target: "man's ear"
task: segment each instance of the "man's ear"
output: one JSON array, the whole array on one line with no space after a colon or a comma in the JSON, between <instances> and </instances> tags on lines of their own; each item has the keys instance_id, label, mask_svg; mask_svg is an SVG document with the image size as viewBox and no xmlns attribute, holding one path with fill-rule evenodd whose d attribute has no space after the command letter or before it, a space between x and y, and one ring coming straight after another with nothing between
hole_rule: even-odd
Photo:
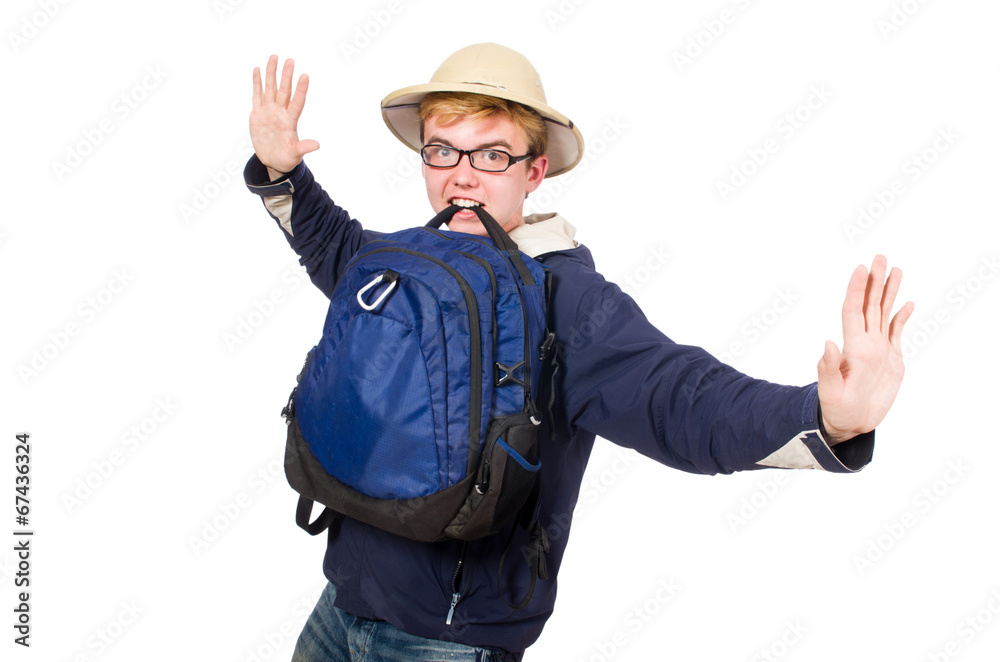
<instances>
[{"instance_id":1,"label":"man's ear","mask_svg":"<svg viewBox=\"0 0 1000 662\"><path fill-rule=\"evenodd\" d=\"M526 194L535 191L541 184L548 169L548 161L547 156L543 155L533 160L529 168L527 181Z\"/></svg>"}]
</instances>

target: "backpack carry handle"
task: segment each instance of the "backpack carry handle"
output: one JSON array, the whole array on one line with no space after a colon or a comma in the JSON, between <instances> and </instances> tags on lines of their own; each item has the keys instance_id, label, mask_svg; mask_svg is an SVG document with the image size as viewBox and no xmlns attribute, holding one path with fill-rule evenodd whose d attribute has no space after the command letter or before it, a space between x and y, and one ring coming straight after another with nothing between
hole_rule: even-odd
<instances>
[{"instance_id":1,"label":"backpack carry handle","mask_svg":"<svg viewBox=\"0 0 1000 662\"><path fill-rule=\"evenodd\" d=\"M475 212L484 226L490 238L498 248L507 253L518 272L524 285L535 285L534 279L524 263L516 243L496 220L480 206L474 206L470 209ZM451 219L455 213L465 208L456 205L452 205L439 213L427 223L425 227L437 228Z\"/></svg>"}]
</instances>

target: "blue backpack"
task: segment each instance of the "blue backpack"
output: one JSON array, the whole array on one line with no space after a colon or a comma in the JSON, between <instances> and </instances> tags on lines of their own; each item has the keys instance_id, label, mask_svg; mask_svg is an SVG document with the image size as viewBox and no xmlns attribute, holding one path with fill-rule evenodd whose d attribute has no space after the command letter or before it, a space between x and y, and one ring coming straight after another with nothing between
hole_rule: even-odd
<instances>
[{"instance_id":1,"label":"blue backpack","mask_svg":"<svg viewBox=\"0 0 1000 662\"><path fill-rule=\"evenodd\" d=\"M541 264L520 252L501 226L480 207L474 207L490 238L436 230L460 208L452 205L424 226L393 233L365 244L350 261L334 288L321 340L309 353L283 414L289 426L284 467L289 483L300 495L296 516L297 524L314 536L346 516L417 541L473 540L498 533L515 519L531 533L531 542L524 552L535 576L546 578L544 556L549 544L537 520L542 409L537 403L541 385L555 377L554 336L546 327L547 272ZM310 523L314 501L326 506L322 514Z\"/></svg>"}]
</instances>

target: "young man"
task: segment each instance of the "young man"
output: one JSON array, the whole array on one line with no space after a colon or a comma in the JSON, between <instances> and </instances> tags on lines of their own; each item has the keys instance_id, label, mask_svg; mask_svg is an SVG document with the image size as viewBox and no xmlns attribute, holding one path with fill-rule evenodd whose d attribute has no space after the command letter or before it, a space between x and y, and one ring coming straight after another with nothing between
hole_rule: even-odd
<instances>
[{"instance_id":1,"label":"young man","mask_svg":"<svg viewBox=\"0 0 1000 662\"><path fill-rule=\"evenodd\" d=\"M442 64L429 83L399 90L382 101L383 117L394 134L422 155L427 195L434 213L450 207L481 205L511 234L523 252L542 261L552 273L550 316L560 349L561 371L553 415L554 440L543 440L541 522L561 532L550 540L546 576L538 580L533 598L523 610L511 610L497 592L497 579L508 532L470 543L460 564L460 542L416 543L347 518L329 541L323 569L330 582L299 638L294 660L517 660L538 637L554 605L556 579L583 473L597 435L681 470L708 474L769 467L855 472L871 460L875 429L893 401L902 379L901 333L913 307L909 302L889 321L902 273L894 268L886 280L886 259L877 256L870 272L860 266L851 277L843 309L844 351L829 341L818 366L818 383L804 387L782 386L748 378L696 347L677 345L650 324L633 301L596 271L590 251L574 240L575 229L557 214L522 218L524 199L547 177L567 172L581 159L583 142L578 128L547 104L536 71L522 55L495 44L480 44L457 51ZM301 159L319 143L299 139L295 127L304 105L309 80L303 75L292 92L293 63L287 60L278 85L276 56L270 57L263 86L259 69L255 69L251 136L256 150L244 173L247 184L262 200L318 287L329 296L341 270L359 247L379 234L363 228L325 194ZM524 597L533 581L527 564L508 562L505 593ZM452 217L449 230L486 235L475 212L462 210ZM517 529L512 549L521 549L527 534Z\"/></svg>"}]
</instances>

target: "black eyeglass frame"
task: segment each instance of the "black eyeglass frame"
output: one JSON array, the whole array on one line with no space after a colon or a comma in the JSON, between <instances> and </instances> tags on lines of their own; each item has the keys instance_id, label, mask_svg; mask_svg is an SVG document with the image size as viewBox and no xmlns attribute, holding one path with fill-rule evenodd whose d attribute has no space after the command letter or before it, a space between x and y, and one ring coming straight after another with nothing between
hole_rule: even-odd
<instances>
[{"instance_id":1,"label":"black eyeglass frame","mask_svg":"<svg viewBox=\"0 0 1000 662\"><path fill-rule=\"evenodd\" d=\"M420 153L423 163L429 167L440 169L450 169L458 166L461 161L462 156L467 156L471 167L484 172L495 173L500 173L505 172L514 165L534 157L530 152L521 156L515 156L503 150L497 149L486 149L464 150L456 148L452 146L438 143L431 143L423 146L420 150ZM501 153L507 156L509 161L506 167L502 170L489 170L475 166L472 154L475 152L496 152ZM454 165L446 166L433 165L428 162L423 150L429 147L441 147L452 150L460 154Z\"/></svg>"}]
</instances>

